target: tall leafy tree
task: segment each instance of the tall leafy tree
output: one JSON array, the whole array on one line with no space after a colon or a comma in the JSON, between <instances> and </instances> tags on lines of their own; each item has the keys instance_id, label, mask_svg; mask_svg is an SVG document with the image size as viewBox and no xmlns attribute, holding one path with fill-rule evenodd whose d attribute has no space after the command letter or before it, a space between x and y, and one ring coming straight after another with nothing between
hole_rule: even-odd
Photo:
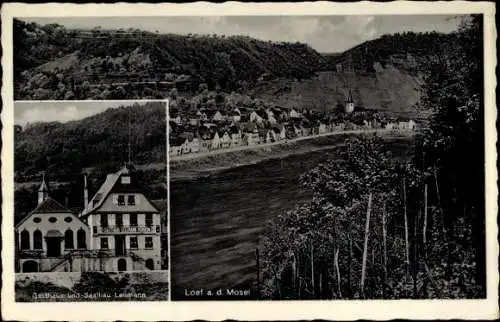
<instances>
[{"instance_id":1,"label":"tall leafy tree","mask_svg":"<svg viewBox=\"0 0 500 322\"><path fill-rule=\"evenodd\" d=\"M444 53L435 64L431 65L421 101L422 106L433 111L429 127L425 134L426 166L436 172L448 234L452 240L456 219L465 216L472 227L473 246L475 250L476 280L484 289L485 281L485 242L484 227L485 223L484 162L484 102L483 91L484 87L483 76L483 15L474 15L463 19L459 30L456 34L456 41Z\"/></svg>"}]
</instances>

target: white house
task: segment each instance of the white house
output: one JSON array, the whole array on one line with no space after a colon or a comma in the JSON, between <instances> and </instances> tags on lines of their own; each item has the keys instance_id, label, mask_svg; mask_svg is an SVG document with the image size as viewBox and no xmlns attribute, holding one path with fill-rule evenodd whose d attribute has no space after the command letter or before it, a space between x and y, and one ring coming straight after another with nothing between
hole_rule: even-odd
<instances>
[{"instance_id":1,"label":"white house","mask_svg":"<svg viewBox=\"0 0 500 322\"><path fill-rule=\"evenodd\" d=\"M212 138L211 139L211 144L210 148L213 149L219 149L221 144L220 137L216 130Z\"/></svg>"},{"instance_id":2,"label":"white house","mask_svg":"<svg viewBox=\"0 0 500 322\"><path fill-rule=\"evenodd\" d=\"M261 122L263 121L262 117L258 115L255 111L252 111L250 115L250 122L262 123Z\"/></svg>"},{"instance_id":3,"label":"white house","mask_svg":"<svg viewBox=\"0 0 500 322\"><path fill-rule=\"evenodd\" d=\"M289 117L292 118L299 118L301 117L300 113L296 111L296 110L292 108L289 113Z\"/></svg>"},{"instance_id":4,"label":"white house","mask_svg":"<svg viewBox=\"0 0 500 322\"><path fill-rule=\"evenodd\" d=\"M325 124L324 123L320 123L318 127L318 133L321 134L327 133L327 128Z\"/></svg>"},{"instance_id":5,"label":"white house","mask_svg":"<svg viewBox=\"0 0 500 322\"><path fill-rule=\"evenodd\" d=\"M232 142L231 138L227 131L224 131L222 135L220 137L220 147L223 148L228 148L231 146L231 142Z\"/></svg>"}]
</instances>

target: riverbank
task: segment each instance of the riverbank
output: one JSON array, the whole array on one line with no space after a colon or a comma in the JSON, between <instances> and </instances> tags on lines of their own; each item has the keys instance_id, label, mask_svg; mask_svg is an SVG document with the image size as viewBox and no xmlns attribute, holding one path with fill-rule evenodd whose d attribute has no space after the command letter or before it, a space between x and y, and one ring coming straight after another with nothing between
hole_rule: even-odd
<instances>
[{"instance_id":1,"label":"riverbank","mask_svg":"<svg viewBox=\"0 0 500 322\"><path fill-rule=\"evenodd\" d=\"M214 151L207 153L187 154L170 158L170 181L185 180L207 176L222 171L248 165L254 164L268 160L285 158L292 155L297 155L324 150L331 149L343 144L346 139L351 136L357 136L369 134L377 135L387 139L402 138L409 138L417 133L413 131L399 131L380 129L379 130L349 131L330 133L284 141L276 142L255 146L247 146Z\"/></svg>"}]
</instances>

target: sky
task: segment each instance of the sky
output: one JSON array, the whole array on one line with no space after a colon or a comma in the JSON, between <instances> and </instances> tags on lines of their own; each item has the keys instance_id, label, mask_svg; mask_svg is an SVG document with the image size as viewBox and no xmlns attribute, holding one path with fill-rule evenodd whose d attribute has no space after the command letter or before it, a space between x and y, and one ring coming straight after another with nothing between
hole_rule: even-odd
<instances>
[{"instance_id":1,"label":"sky","mask_svg":"<svg viewBox=\"0 0 500 322\"><path fill-rule=\"evenodd\" d=\"M20 18L26 21L31 21L42 24L57 23L70 28L82 28L89 29L99 26L106 29L133 28L155 32L185 34L191 33L206 34L245 35L264 40L295 42L299 41L308 44L319 52L327 53L344 51L365 41L377 38L384 34L390 34L398 32L411 31L419 32L434 31L447 33L456 30L461 20L454 15L328 15L323 16L226 16L166 17L69 17Z\"/></svg>"},{"instance_id":2,"label":"sky","mask_svg":"<svg viewBox=\"0 0 500 322\"><path fill-rule=\"evenodd\" d=\"M15 124L24 126L28 123L41 122L49 122L56 121L64 123L70 121L82 119L102 112L110 108L116 108L120 106L129 106L134 104L134 101L98 101L70 102L66 101L60 102L50 101L52 102L14 102L14 112Z\"/></svg>"}]
</instances>

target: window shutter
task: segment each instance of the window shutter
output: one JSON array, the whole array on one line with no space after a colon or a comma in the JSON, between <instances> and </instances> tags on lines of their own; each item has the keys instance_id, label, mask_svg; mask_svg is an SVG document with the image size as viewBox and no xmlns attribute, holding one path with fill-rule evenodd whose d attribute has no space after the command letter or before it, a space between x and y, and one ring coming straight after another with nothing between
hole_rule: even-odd
<instances>
[{"instance_id":1,"label":"window shutter","mask_svg":"<svg viewBox=\"0 0 500 322\"><path fill-rule=\"evenodd\" d=\"M118 204L118 196L116 195L111 196L113 197L113 204L116 204L114 205Z\"/></svg>"},{"instance_id":2,"label":"window shutter","mask_svg":"<svg viewBox=\"0 0 500 322\"><path fill-rule=\"evenodd\" d=\"M135 200L136 205L139 205L141 203L141 199L142 199L140 194L138 195L136 195Z\"/></svg>"}]
</instances>

